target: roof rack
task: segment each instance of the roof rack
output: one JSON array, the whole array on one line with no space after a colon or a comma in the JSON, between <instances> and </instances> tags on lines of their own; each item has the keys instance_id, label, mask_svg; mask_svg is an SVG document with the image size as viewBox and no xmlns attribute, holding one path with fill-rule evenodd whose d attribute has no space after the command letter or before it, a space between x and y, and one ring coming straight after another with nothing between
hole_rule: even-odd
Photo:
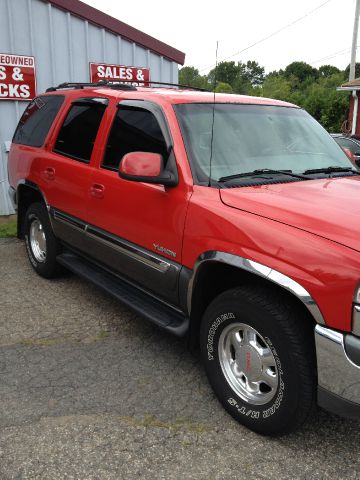
<instances>
[{"instance_id":1,"label":"roof rack","mask_svg":"<svg viewBox=\"0 0 360 480\"><path fill-rule=\"evenodd\" d=\"M125 90L132 90L132 91L136 90L136 86L120 83L115 83L107 81L101 81L96 83L78 82L68 82L62 83L55 87L49 87L45 92L52 92L61 89L81 89L89 87L95 87L93 88L104 86L111 88Z\"/></svg>"},{"instance_id":2,"label":"roof rack","mask_svg":"<svg viewBox=\"0 0 360 480\"><path fill-rule=\"evenodd\" d=\"M184 89L207 92L208 90L202 88L190 86L188 85L172 83L165 82L161 82L153 81L150 80L144 83L159 85L169 86L173 86L180 87ZM124 82L132 82L127 80Z\"/></svg>"},{"instance_id":3,"label":"roof rack","mask_svg":"<svg viewBox=\"0 0 360 480\"><path fill-rule=\"evenodd\" d=\"M68 82L62 83L55 87L49 87L45 92L53 92L60 89L81 89L89 87L104 87L122 90L134 91L138 89L133 85L134 81L132 80L123 80L119 83L104 80L96 83L78 82ZM186 89L206 92L207 90L201 88L180 84L153 81L150 80L143 83L147 85L152 84L166 86L174 86Z\"/></svg>"}]
</instances>

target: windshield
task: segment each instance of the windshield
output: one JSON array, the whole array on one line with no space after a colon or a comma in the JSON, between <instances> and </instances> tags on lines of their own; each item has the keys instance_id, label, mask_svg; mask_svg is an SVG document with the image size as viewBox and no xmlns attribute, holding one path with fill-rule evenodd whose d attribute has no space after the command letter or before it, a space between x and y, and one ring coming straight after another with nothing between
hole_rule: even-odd
<instances>
[{"instance_id":1,"label":"windshield","mask_svg":"<svg viewBox=\"0 0 360 480\"><path fill-rule=\"evenodd\" d=\"M223 177L249 172L260 169L287 170L299 174L311 169L321 169L331 166L349 168L354 167L346 155L320 124L302 109L292 107L234 104L215 104L211 172L211 178L216 181ZM181 127L188 155L198 181L207 181L210 173L210 152L213 115L213 104L180 104L175 106Z\"/></svg>"}]
</instances>

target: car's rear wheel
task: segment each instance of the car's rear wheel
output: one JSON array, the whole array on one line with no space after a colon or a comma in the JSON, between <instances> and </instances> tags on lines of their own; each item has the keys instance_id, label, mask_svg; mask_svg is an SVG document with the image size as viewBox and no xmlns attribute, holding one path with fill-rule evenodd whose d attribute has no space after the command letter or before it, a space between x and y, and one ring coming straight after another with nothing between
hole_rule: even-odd
<instances>
[{"instance_id":1,"label":"car's rear wheel","mask_svg":"<svg viewBox=\"0 0 360 480\"><path fill-rule=\"evenodd\" d=\"M225 408L235 419L258 433L270 435L284 434L295 429L305 421L315 403L316 380L313 340L313 327L306 315L295 303L289 302L287 298L269 292L265 289L261 290L250 287L241 287L226 292L218 296L209 306L205 312L201 326L200 339L202 356L208 378L217 396Z\"/></svg>"},{"instance_id":2,"label":"car's rear wheel","mask_svg":"<svg viewBox=\"0 0 360 480\"><path fill-rule=\"evenodd\" d=\"M38 274L46 278L51 278L57 276L63 272L63 267L57 263L56 258L61 250L61 245L54 235L50 222L46 207L41 203L32 203L25 214L24 225L24 233L27 252L30 262L32 266Z\"/></svg>"}]
</instances>

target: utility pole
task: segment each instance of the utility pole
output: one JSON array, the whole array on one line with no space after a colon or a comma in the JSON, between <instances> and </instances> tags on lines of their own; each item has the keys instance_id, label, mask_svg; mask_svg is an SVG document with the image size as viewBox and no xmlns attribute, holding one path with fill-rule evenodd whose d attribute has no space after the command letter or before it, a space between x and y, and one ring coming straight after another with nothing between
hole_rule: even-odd
<instances>
[{"instance_id":1,"label":"utility pole","mask_svg":"<svg viewBox=\"0 0 360 480\"><path fill-rule=\"evenodd\" d=\"M356 51L357 42L358 30L359 20L360 4L360 0L356 0L355 14L354 23L353 35L352 44L351 59L349 77L349 81L354 80L355 76Z\"/></svg>"}]
</instances>

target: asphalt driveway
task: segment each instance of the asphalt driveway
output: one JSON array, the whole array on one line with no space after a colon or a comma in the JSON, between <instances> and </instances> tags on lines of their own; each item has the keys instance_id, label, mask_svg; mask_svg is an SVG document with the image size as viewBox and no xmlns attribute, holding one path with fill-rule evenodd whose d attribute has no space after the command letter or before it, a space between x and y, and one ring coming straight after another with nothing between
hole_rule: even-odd
<instances>
[{"instance_id":1,"label":"asphalt driveway","mask_svg":"<svg viewBox=\"0 0 360 480\"><path fill-rule=\"evenodd\" d=\"M187 351L184 342L162 332L126 309L90 284L70 274L60 279L48 281L37 276L29 266L22 243L14 239L0 239L0 479L82 479L207 479L360 479L360 423L346 420L321 412L296 434L276 439L262 437L239 425L226 414L213 395L197 357Z\"/></svg>"}]
</instances>

